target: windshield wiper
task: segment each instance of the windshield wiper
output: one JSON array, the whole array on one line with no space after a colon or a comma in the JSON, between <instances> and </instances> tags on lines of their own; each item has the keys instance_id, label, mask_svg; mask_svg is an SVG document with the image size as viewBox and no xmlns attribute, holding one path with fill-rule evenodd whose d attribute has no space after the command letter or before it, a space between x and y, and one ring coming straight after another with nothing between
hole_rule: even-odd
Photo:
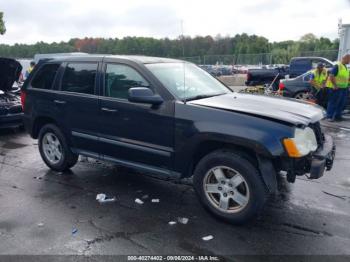
<instances>
[{"instance_id":1,"label":"windshield wiper","mask_svg":"<svg viewBox=\"0 0 350 262\"><path fill-rule=\"evenodd\" d=\"M220 93L218 94L213 94L199 95L191 97L190 97L183 100L187 101L202 99L212 97L222 95L227 93Z\"/></svg>"}]
</instances>

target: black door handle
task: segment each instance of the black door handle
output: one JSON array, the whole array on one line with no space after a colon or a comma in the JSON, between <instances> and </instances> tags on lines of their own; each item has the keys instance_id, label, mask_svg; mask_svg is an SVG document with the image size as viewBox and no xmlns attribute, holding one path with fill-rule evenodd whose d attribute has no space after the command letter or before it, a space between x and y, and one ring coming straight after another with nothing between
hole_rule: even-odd
<instances>
[{"instance_id":1,"label":"black door handle","mask_svg":"<svg viewBox=\"0 0 350 262\"><path fill-rule=\"evenodd\" d=\"M115 113L119 111L116 109L114 109L103 107L102 106L101 111L102 111L110 113Z\"/></svg>"},{"instance_id":2,"label":"black door handle","mask_svg":"<svg viewBox=\"0 0 350 262\"><path fill-rule=\"evenodd\" d=\"M65 104L66 104L66 101L60 100L54 100L54 103L57 104L62 104L60 105Z\"/></svg>"}]
</instances>

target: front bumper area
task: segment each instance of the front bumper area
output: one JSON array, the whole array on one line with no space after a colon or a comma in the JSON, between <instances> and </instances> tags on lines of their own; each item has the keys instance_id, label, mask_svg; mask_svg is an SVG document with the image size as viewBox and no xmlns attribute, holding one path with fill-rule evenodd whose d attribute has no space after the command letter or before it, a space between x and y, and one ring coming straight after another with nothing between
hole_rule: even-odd
<instances>
[{"instance_id":1,"label":"front bumper area","mask_svg":"<svg viewBox=\"0 0 350 262\"><path fill-rule=\"evenodd\" d=\"M317 179L323 176L325 170L329 171L330 170L332 169L336 151L336 147L333 140L331 136L325 134L324 136L325 138L323 146L319 147L317 151L312 154L312 158L311 162L310 173L309 179Z\"/></svg>"},{"instance_id":2,"label":"front bumper area","mask_svg":"<svg viewBox=\"0 0 350 262\"><path fill-rule=\"evenodd\" d=\"M14 114L9 114L0 116L0 129L8 128L12 128L20 126L24 125L23 124L23 113L18 113Z\"/></svg>"}]
</instances>

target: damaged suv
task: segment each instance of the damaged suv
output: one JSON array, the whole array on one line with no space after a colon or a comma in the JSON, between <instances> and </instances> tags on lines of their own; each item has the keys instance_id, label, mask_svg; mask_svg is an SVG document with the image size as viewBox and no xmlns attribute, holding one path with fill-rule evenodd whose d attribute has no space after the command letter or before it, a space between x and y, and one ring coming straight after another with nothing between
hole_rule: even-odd
<instances>
[{"instance_id":1,"label":"damaged suv","mask_svg":"<svg viewBox=\"0 0 350 262\"><path fill-rule=\"evenodd\" d=\"M7 58L0 58L0 128L12 128L17 127L22 125L22 109L20 99L20 89L13 86L15 82L19 81L20 76L22 68L21 64L17 61L13 59Z\"/></svg>"},{"instance_id":2,"label":"damaged suv","mask_svg":"<svg viewBox=\"0 0 350 262\"><path fill-rule=\"evenodd\" d=\"M24 110L24 121L26 129L34 139L39 139L39 150L44 162L53 170L61 171L74 167L80 155L104 160L168 178L193 177L194 187L204 207L218 217L234 223L241 223L257 215L262 209L269 194L277 191L277 175L285 170L289 182L294 182L296 177L307 174L309 179L316 179L332 168L335 152L335 148L332 138L321 130L320 121L324 116L320 107L287 99L235 93L209 74L191 63L170 59L134 56L83 56L49 60L39 63L25 83L21 93Z\"/></svg>"}]
</instances>

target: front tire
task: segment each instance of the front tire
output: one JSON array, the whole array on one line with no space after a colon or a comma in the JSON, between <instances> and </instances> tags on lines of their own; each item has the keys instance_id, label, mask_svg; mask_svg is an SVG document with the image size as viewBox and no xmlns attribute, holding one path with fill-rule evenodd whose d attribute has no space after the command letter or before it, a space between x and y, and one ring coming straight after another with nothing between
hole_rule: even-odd
<instances>
[{"instance_id":1,"label":"front tire","mask_svg":"<svg viewBox=\"0 0 350 262\"><path fill-rule=\"evenodd\" d=\"M267 197L267 189L262 180L258 171L251 162L241 156L236 152L219 150L209 154L202 159L195 168L193 183L194 181L194 187L204 207L211 212L215 216L234 224L240 224L248 221L261 212L266 201Z\"/></svg>"},{"instance_id":2,"label":"front tire","mask_svg":"<svg viewBox=\"0 0 350 262\"><path fill-rule=\"evenodd\" d=\"M67 170L72 167L77 163L78 159L78 155L74 154L70 149L67 142L65 137L58 127L53 124L47 124L40 129L39 136L39 151L42 158L46 165L50 168L55 171L61 172Z\"/></svg>"}]
</instances>

